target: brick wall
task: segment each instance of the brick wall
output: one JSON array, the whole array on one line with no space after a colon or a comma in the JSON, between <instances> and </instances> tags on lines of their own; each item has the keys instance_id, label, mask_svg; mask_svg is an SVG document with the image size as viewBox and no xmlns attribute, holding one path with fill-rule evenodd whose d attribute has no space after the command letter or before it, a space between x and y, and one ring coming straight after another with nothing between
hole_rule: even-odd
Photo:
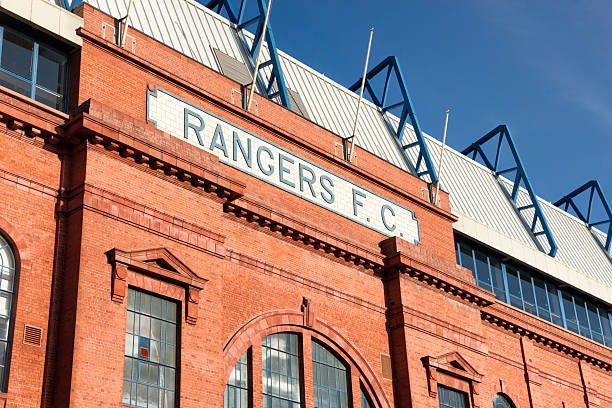
<instances>
[{"instance_id":1,"label":"brick wall","mask_svg":"<svg viewBox=\"0 0 612 408\"><path fill-rule=\"evenodd\" d=\"M77 11L85 17L82 51L73 55L71 90L75 103L68 117L0 88L0 128L1 230L12 239L21 260L8 389L0 398L9 407L121 407L126 306L122 287L135 287L175 300L180 304L180 407L220 407L227 378L237 359L249 348L252 354L254 407L261 407L261 337L283 330L300 333L308 357L311 337L325 343L348 365L353 399L357 407L361 383L379 407L437 407L436 384L465 390L474 406L490 406L493 395L502 391L519 407L612 407L612 351L495 300L494 296L477 287L469 271L456 265L448 195L442 193L442 209L431 206L420 194L426 184L361 150L357 167L333 155L337 136L269 101L259 100L259 115L252 115L231 104L231 91L237 84L138 33L135 56L101 38L101 23L114 21L85 4ZM224 164L210 154L158 130L146 120L146 91L157 85L276 144L411 209L419 220L422 240L418 246L373 231ZM141 256L143 250L163 248L183 264L179 271L160 270ZM313 408L311 361L303 359L303 406ZM42 347L21 344L25 323L43 328ZM385 356L390 356L391 371L383 376ZM112 253L129 254L114 259Z\"/></svg>"}]
</instances>

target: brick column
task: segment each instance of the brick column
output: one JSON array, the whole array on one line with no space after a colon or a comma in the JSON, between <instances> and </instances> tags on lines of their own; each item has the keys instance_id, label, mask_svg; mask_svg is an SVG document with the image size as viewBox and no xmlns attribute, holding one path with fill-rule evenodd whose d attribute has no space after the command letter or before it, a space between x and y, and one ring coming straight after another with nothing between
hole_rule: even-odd
<instances>
[{"instance_id":1,"label":"brick column","mask_svg":"<svg viewBox=\"0 0 612 408\"><path fill-rule=\"evenodd\" d=\"M355 365L351 364L349 373L350 377L348 380L349 384L347 384L349 388L348 390L349 396L349 407L357 408L361 408L361 399L360 380L359 373Z\"/></svg>"},{"instance_id":2,"label":"brick column","mask_svg":"<svg viewBox=\"0 0 612 408\"><path fill-rule=\"evenodd\" d=\"M302 355L303 365L302 363L303 370L302 374L303 394L302 393L303 405L306 408L314 408L313 372L312 361L312 339L310 334L304 333L302 336Z\"/></svg>"},{"instance_id":3,"label":"brick column","mask_svg":"<svg viewBox=\"0 0 612 408\"><path fill-rule=\"evenodd\" d=\"M412 404L409 374L408 365L407 336L404 324L403 301L401 294L401 279L399 271L395 269L389 269L383 279L385 291L385 299L387 310L387 326L390 348L390 353L393 381L394 399L397 406L409 408Z\"/></svg>"},{"instance_id":4,"label":"brick column","mask_svg":"<svg viewBox=\"0 0 612 408\"><path fill-rule=\"evenodd\" d=\"M250 363L251 370L249 374L249 386L251 390L252 400L250 406L253 408L263 408L262 385L262 347L261 338L253 340L251 349L250 358L251 358Z\"/></svg>"}]
</instances>

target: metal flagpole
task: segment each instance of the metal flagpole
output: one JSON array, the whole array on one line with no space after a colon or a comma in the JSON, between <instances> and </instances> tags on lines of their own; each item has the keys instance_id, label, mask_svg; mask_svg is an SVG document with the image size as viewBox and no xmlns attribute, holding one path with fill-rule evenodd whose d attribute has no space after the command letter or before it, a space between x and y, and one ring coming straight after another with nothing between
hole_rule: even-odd
<instances>
[{"instance_id":1,"label":"metal flagpole","mask_svg":"<svg viewBox=\"0 0 612 408\"><path fill-rule=\"evenodd\" d=\"M130 0L128 6L127 13L124 19L124 28L122 33L121 42L121 48L124 48L127 34L128 22L129 17L133 1L134 0Z\"/></svg>"},{"instance_id":2,"label":"metal flagpole","mask_svg":"<svg viewBox=\"0 0 612 408\"><path fill-rule=\"evenodd\" d=\"M436 183L436 191L434 201L434 205L437 205L438 200L439 186L440 180L442 173L443 155L444 153L446 137L448 121L450 111L448 108L446 111L446 116L444 128L442 145L438 169L438 177Z\"/></svg>"},{"instance_id":3,"label":"metal flagpole","mask_svg":"<svg viewBox=\"0 0 612 408\"><path fill-rule=\"evenodd\" d=\"M350 162L353 161L355 141L356 141L356 133L361 103L362 101L365 84L367 69L368 65L371 46L373 34L373 26L370 31L369 41L365 63L363 73L359 98L357 108L352 134L350 138L351 140L351 144L349 153L348 157Z\"/></svg>"},{"instance_id":4,"label":"metal flagpole","mask_svg":"<svg viewBox=\"0 0 612 408\"><path fill-rule=\"evenodd\" d=\"M256 62L250 91L247 103L246 111L250 111L250 108L255 87L258 74L258 71L260 63L260 55L262 50L267 28L268 21L271 5L272 0L268 0L267 8L263 27L262 31L260 44L258 50L256 58Z\"/></svg>"}]
</instances>

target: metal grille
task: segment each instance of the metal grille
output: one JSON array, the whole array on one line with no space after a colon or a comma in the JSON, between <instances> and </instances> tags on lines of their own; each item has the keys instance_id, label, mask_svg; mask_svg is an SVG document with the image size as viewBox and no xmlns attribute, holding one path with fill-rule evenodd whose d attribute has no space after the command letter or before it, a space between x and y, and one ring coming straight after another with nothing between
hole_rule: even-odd
<instances>
[{"instance_id":1,"label":"metal grille","mask_svg":"<svg viewBox=\"0 0 612 408\"><path fill-rule=\"evenodd\" d=\"M392 380L392 369L390 357L389 355L383 354L381 352L381 359L382 375L383 379Z\"/></svg>"},{"instance_id":2,"label":"metal grille","mask_svg":"<svg viewBox=\"0 0 612 408\"><path fill-rule=\"evenodd\" d=\"M24 337L23 343L36 346L41 346L42 336L42 329L38 327L32 326L25 324Z\"/></svg>"}]
</instances>

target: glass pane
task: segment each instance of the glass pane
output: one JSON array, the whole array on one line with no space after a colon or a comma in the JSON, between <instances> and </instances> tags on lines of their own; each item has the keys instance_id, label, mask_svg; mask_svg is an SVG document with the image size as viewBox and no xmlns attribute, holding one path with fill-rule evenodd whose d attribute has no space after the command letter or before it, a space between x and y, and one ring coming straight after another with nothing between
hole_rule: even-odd
<instances>
[{"instance_id":1,"label":"glass pane","mask_svg":"<svg viewBox=\"0 0 612 408\"><path fill-rule=\"evenodd\" d=\"M556 288L550 284L547 284L548 297L550 305L550 308L552 316L552 322L560 326L563 326L562 316L561 311L561 307L559 301L558 293Z\"/></svg>"},{"instance_id":2,"label":"glass pane","mask_svg":"<svg viewBox=\"0 0 612 408\"><path fill-rule=\"evenodd\" d=\"M163 335L162 324L171 325L176 339L176 325L164 322L157 318L149 316L153 313L160 317L162 311L173 303L150 294L146 294L130 288L128 292L128 310L126 314L126 354L124 370L124 379L130 383L130 404L149 408L166 407L164 403L171 400L174 405L175 376L175 369L167 366L174 366L176 362L176 345L166 343ZM123 390L126 399L129 391Z\"/></svg>"},{"instance_id":3,"label":"glass pane","mask_svg":"<svg viewBox=\"0 0 612 408\"><path fill-rule=\"evenodd\" d=\"M508 287L510 295L510 301L511 305L523 309L521 294L520 283L517 270L507 266L506 268L507 274Z\"/></svg>"},{"instance_id":4,"label":"glass pane","mask_svg":"<svg viewBox=\"0 0 612 408\"><path fill-rule=\"evenodd\" d=\"M562 292L563 308L565 315L567 327L568 329L577 333L579 332L577 322L572 296L566 292Z\"/></svg>"},{"instance_id":5,"label":"glass pane","mask_svg":"<svg viewBox=\"0 0 612 408\"><path fill-rule=\"evenodd\" d=\"M456 255L456 260L457 264L461 265L460 254L459 243L456 243L455 249Z\"/></svg>"},{"instance_id":6,"label":"glass pane","mask_svg":"<svg viewBox=\"0 0 612 408\"><path fill-rule=\"evenodd\" d=\"M590 333L586 310L585 304L584 300L579 297L575 296L574 299L579 326L580 335L591 338L591 333Z\"/></svg>"},{"instance_id":7,"label":"glass pane","mask_svg":"<svg viewBox=\"0 0 612 408\"><path fill-rule=\"evenodd\" d=\"M299 385L299 373L296 378L292 376L293 371L291 367L293 360L293 356L299 358L299 350L297 347L298 335L290 333L281 333L268 336L262 340L262 385L264 397L264 406L271 406L288 407L291 403L295 402L299 404L300 400ZM294 389L294 385L298 385Z\"/></svg>"},{"instance_id":8,"label":"glass pane","mask_svg":"<svg viewBox=\"0 0 612 408\"><path fill-rule=\"evenodd\" d=\"M168 320L172 322L176 322L177 314L177 305L174 303L168 302L167 315L167 320Z\"/></svg>"},{"instance_id":9,"label":"glass pane","mask_svg":"<svg viewBox=\"0 0 612 408\"><path fill-rule=\"evenodd\" d=\"M602 334L601 323L600 325L599 317L597 309L593 304L589 303L587 305L588 317L591 331L592 331L594 335L595 333ZM601 340L597 340L600 341L601 343Z\"/></svg>"},{"instance_id":10,"label":"glass pane","mask_svg":"<svg viewBox=\"0 0 612 408\"><path fill-rule=\"evenodd\" d=\"M549 310L548 298L545 285L543 281L537 278L534 278L534 284L537 302L537 306L546 310Z\"/></svg>"},{"instance_id":11,"label":"glass pane","mask_svg":"<svg viewBox=\"0 0 612 408\"><path fill-rule=\"evenodd\" d=\"M474 273L475 269L473 256L471 248L465 244L461 244L460 246L461 252L461 266L462 266L469 269Z\"/></svg>"},{"instance_id":12,"label":"glass pane","mask_svg":"<svg viewBox=\"0 0 612 408\"><path fill-rule=\"evenodd\" d=\"M40 85L49 90L59 94L63 96L65 89L66 71L67 59L65 55L48 48L43 45L39 45L37 72L37 85Z\"/></svg>"},{"instance_id":13,"label":"glass pane","mask_svg":"<svg viewBox=\"0 0 612 408\"><path fill-rule=\"evenodd\" d=\"M496 258L489 257L489 261L493 282L493 288L498 300L502 301L507 302L505 288L505 286L501 264Z\"/></svg>"},{"instance_id":14,"label":"glass pane","mask_svg":"<svg viewBox=\"0 0 612 408\"><path fill-rule=\"evenodd\" d=\"M32 65L34 42L6 28L4 30L3 37L1 61L1 66L9 71L22 77L27 80L32 80Z\"/></svg>"},{"instance_id":15,"label":"glass pane","mask_svg":"<svg viewBox=\"0 0 612 408\"><path fill-rule=\"evenodd\" d=\"M5 265L2 265L1 274L0 289L6 291L12 292L13 290L14 273L14 269Z\"/></svg>"},{"instance_id":16,"label":"glass pane","mask_svg":"<svg viewBox=\"0 0 612 408\"><path fill-rule=\"evenodd\" d=\"M438 385L438 394L439 404L440 408L466 408L467 404L467 399L465 394L461 392L454 390Z\"/></svg>"},{"instance_id":17,"label":"glass pane","mask_svg":"<svg viewBox=\"0 0 612 408\"><path fill-rule=\"evenodd\" d=\"M337 358L330 350L315 341L312 342L313 358L313 385L315 402L315 406L320 407L339 407L348 405L348 395L346 391L347 373L344 363Z\"/></svg>"},{"instance_id":18,"label":"glass pane","mask_svg":"<svg viewBox=\"0 0 612 408\"><path fill-rule=\"evenodd\" d=\"M131 383L127 381L124 381L123 393L122 402L125 404L130 404L130 385Z\"/></svg>"},{"instance_id":19,"label":"glass pane","mask_svg":"<svg viewBox=\"0 0 612 408\"><path fill-rule=\"evenodd\" d=\"M363 390L361 390L361 408L371 408L372 406L369 401L369 399L365 394Z\"/></svg>"},{"instance_id":20,"label":"glass pane","mask_svg":"<svg viewBox=\"0 0 612 408\"><path fill-rule=\"evenodd\" d=\"M600 307L599 311L601 324L602 324L604 340L606 346L611 347L612 347L612 328L610 320L607 313L603 310Z\"/></svg>"},{"instance_id":21,"label":"glass pane","mask_svg":"<svg viewBox=\"0 0 612 408\"><path fill-rule=\"evenodd\" d=\"M12 90L21 94L29 97L31 94L31 84L12 75L2 71L0 71L0 85L4 86Z\"/></svg>"},{"instance_id":22,"label":"glass pane","mask_svg":"<svg viewBox=\"0 0 612 408\"><path fill-rule=\"evenodd\" d=\"M522 292L523 299L524 305L524 310L532 314L537 315L537 312L535 306L535 300L532 282L531 281L531 276L526 273L521 271L520 275Z\"/></svg>"},{"instance_id":23,"label":"glass pane","mask_svg":"<svg viewBox=\"0 0 612 408\"><path fill-rule=\"evenodd\" d=\"M46 105L58 110L62 111L64 108L64 100L62 96L59 96L38 87L37 86L35 96L35 100L36 100Z\"/></svg>"},{"instance_id":24,"label":"glass pane","mask_svg":"<svg viewBox=\"0 0 612 408\"><path fill-rule=\"evenodd\" d=\"M488 260L486 255L479 251L475 251L476 268L477 276L477 281L478 285L492 292L491 280L489 270Z\"/></svg>"},{"instance_id":25,"label":"glass pane","mask_svg":"<svg viewBox=\"0 0 612 408\"><path fill-rule=\"evenodd\" d=\"M602 323L601 325L598 309L596 306L590 303L587 303L587 307L588 315L591 331L592 339L602 344L605 344L602 328Z\"/></svg>"}]
</instances>

